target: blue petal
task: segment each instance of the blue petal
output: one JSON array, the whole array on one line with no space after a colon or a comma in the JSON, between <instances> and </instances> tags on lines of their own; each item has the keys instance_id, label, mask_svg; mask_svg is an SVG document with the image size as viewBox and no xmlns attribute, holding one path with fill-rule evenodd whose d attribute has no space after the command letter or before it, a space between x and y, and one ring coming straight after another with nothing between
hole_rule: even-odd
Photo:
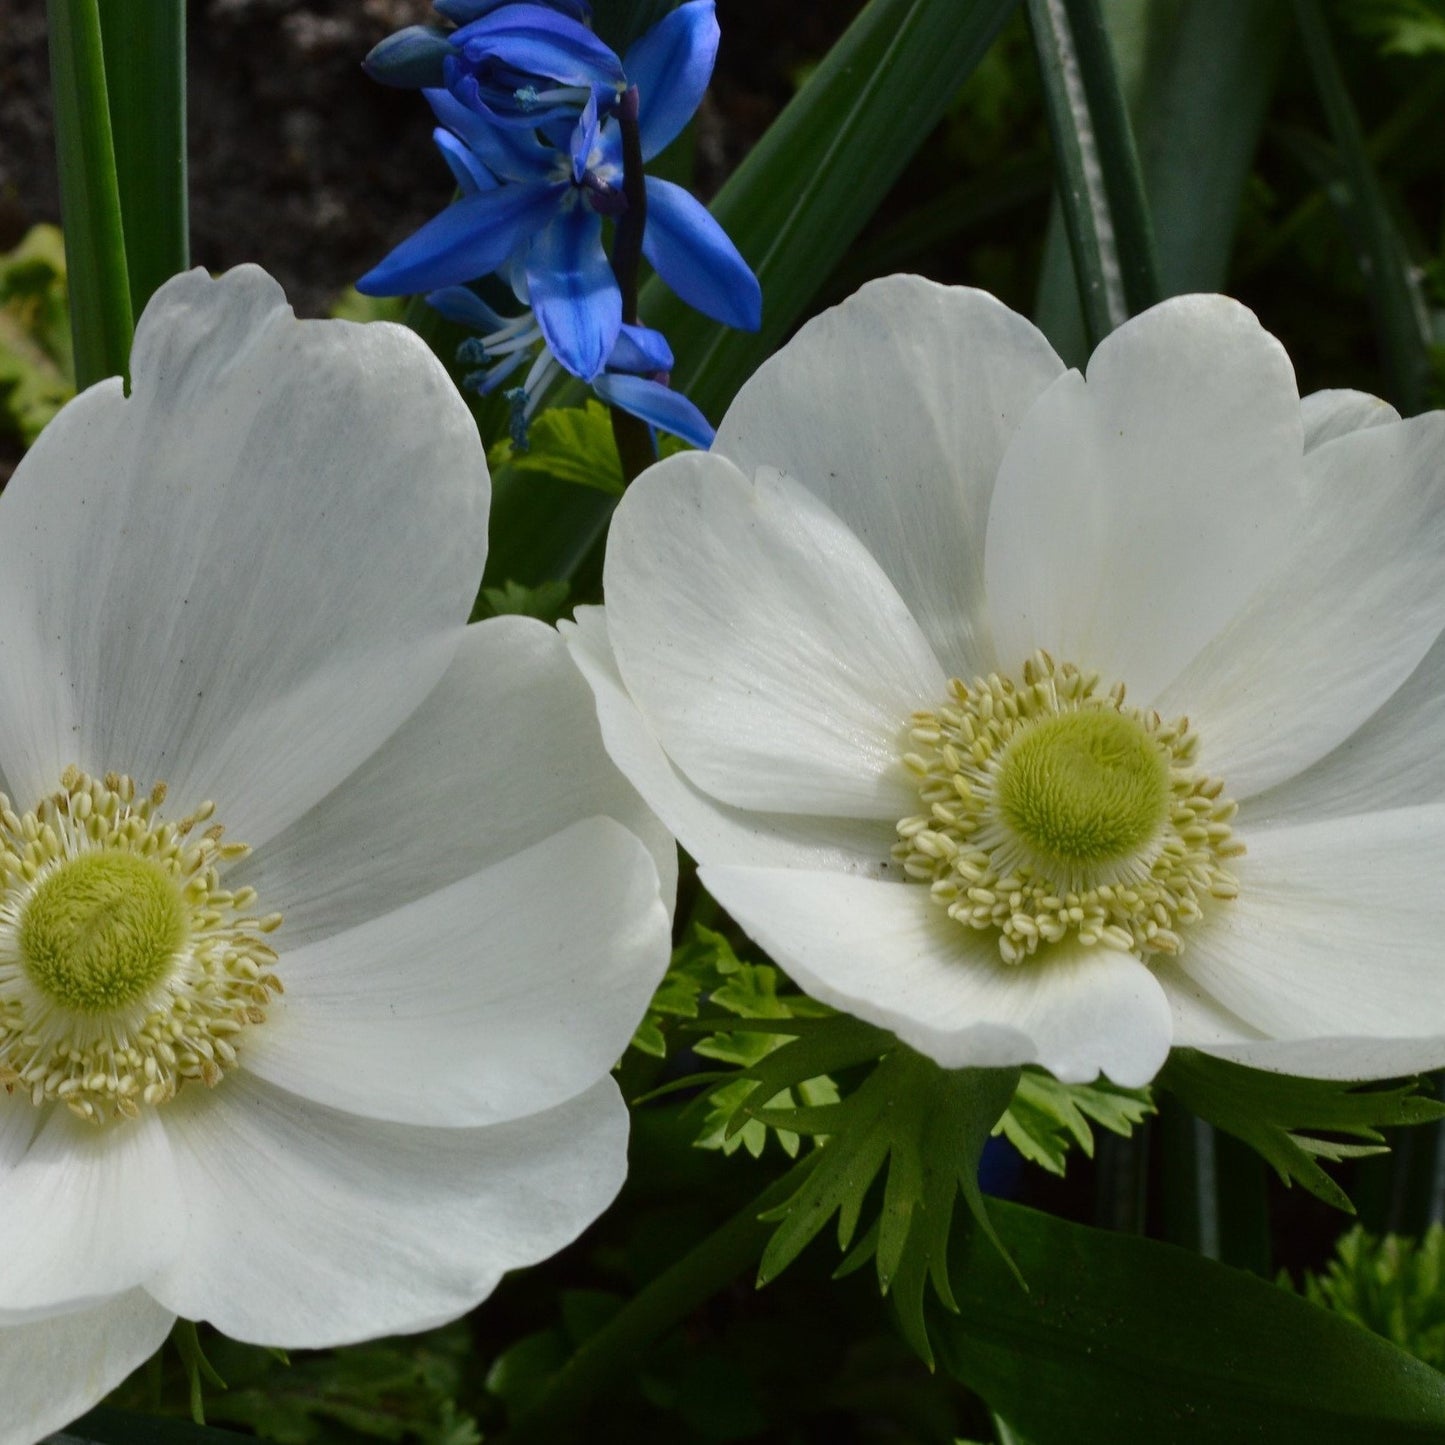
<instances>
[{"instance_id":1,"label":"blue petal","mask_svg":"<svg viewBox=\"0 0 1445 1445\"><path fill-rule=\"evenodd\" d=\"M616 343L607 361L610 370L639 374L671 372L674 364L673 353L665 337L658 331L642 326L623 323Z\"/></svg>"},{"instance_id":2,"label":"blue petal","mask_svg":"<svg viewBox=\"0 0 1445 1445\"><path fill-rule=\"evenodd\" d=\"M623 84L622 63L613 51L580 23L537 4L510 4L455 31L449 38L452 46L474 64L495 60L520 72L569 85L620 88Z\"/></svg>"},{"instance_id":3,"label":"blue petal","mask_svg":"<svg viewBox=\"0 0 1445 1445\"><path fill-rule=\"evenodd\" d=\"M470 289L464 286L450 286L428 293L425 298L427 303L444 317L468 328L481 332L499 331L508 323Z\"/></svg>"},{"instance_id":4,"label":"blue petal","mask_svg":"<svg viewBox=\"0 0 1445 1445\"><path fill-rule=\"evenodd\" d=\"M433 131L433 139L463 194L469 196L493 189L497 186L496 178L477 158L466 145L446 128L438 127Z\"/></svg>"},{"instance_id":5,"label":"blue petal","mask_svg":"<svg viewBox=\"0 0 1445 1445\"><path fill-rule=\"evenodd\" d=\"M721 227L695 198L675 184L650 177L646 178L647 212L642 248L648 261L677 295L689 305L724 324L747 330L757 330L761 323L761 290L756 278Z\"/></svg>"},{"instance_id":6,"label":"blue petal","mask_svg":"<svg viewBox=\"0 0 1445 1445\"><path fill-rule=\"evenodd\" d=\"M580 184L586 171L592 150L596 144L599 127L597 97L594 92L590 97L579 118L570 140L570 148L573 181Z\"/></svg>"},{"instance_id":7,"label":"blue petal","mask_svg":"<svg viewBox=\"0 0 1445 1445\"><path fill-rule=\"evenodd\" d=\"M628 82L639 87L639 119L644 159L651 159L676 137L698 108L715 64L719 35L713 0L688 0L639 38L629 49L623 63Z\"/></svg>"},{"instance_id":8,"label":"blue petal","mask_svg":"<svg viewBox=\"0 0 1445 1445\"><path fill-rule=\"evenodd\" d=\"M445 18L460 26L480 18L503 5L513 3L513 0L434 0L434 8ZM591 7L587 0L545 0L552 8L577 20L589 20L591 16Z\"/></svg>"},{"instance_id":9,"label":"blue petal","mask_svg":"<svg viewBox=\"0 0 1445 1445\"><path fill-rule=\"evenodd\" d=\"M534 239L526 261L531 303L549 349L565 369L586 381L601 372L615 344L621 324L621 295L601 243L602 219L588 207L579 203L564 208Z\"/></svg>"},{"instance_id":10,"label":"blue petal","mask_svg":"<svg viewBox=\"0 0 1445 1445\"><path fill-rule=\"evenodd\" d=\"M659 383L636 376L605 373L592 379L593 390L607 402L704 450L711 446L715 433L703 414L683 395Z\"/></svg>"},{"instance_id":11,"label":"blue petal","mask_svg":"<svg viewBox=\"0 0 1445 1445\"><path fill-rule=\"evenodd\" d=\"M428 88L422 92L440 123L460 138L494 174L507 181L546 181L554 178L556 155L552 150L540 144L530 130L498 129L450 91L443 88ZM471 89L475 90L475 81L468 77Z\"/></svg>"},{"instance_id":12,"label":"blue petal","mask_svg":"<svg viewBox=\"0 0 1445 1445\"><path fill-rule=\"evenodd\" d=\"M453 52L448 36L432 27L414 25L392 34L377 44L362 61L362 68L371 78L382 83L403 88L420 88L441 84L444 62Z\"/></svg>"},{"instance_id":13,"label":"blue petal","mask_svg":"<svg viewBox=\"0 0 1445 1445\"><path fill-rule=\"evenodd\" d=\"M499 268L518 244L545 225L571 187L565 184L551 186L509 185L458 200L397 246L386 258L357 282L357 290L370 295L399 295L432 290L477 279Z\"/></svg>"}]
</instances>

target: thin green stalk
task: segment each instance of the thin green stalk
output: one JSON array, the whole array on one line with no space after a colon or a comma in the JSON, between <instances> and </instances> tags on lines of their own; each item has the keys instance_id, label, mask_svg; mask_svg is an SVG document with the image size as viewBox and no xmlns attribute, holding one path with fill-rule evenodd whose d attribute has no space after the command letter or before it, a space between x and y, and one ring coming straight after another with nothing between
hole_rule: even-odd
<instances>
[{"instance_id":1,"label":"thin green stalk","mask_svg":"<svg viewBox=\"0 0 1445 1445\"><path fill-rule=\"evenodd\" d=\"M628 1302L600 1331L589 1337L554 1378L542 1399L516 1417L493 1445L561 1445L584 1418L590 1406L631 1369L652 1341L756 1264L775 1225L761 1222L759 1216L791 1196L817 1156L811 1152Z\"/></svg>"},{"instance_id":2,"label":"thin green stalk","mask_svg":"<svg viewBox=\"0 0 1445 1445\"><path fill-rule=\"evenodd\" d=\"M1129 118L1097 0L1027 0L1055 157L1056 174L1087 330L1095 345L1127 318L1157 301L1160 295L1152 228Z\"/></svg>"},{"instance_id":3,"label":"thin green stalk","mask_svg":"<svg viewBox=\"0 0 1445 1445\"><path fill-rule=\"evenodd\" d=\"M1427 407L1431 376L1429 319L1401 239L1395 227L1366 144L1361 125L1338 62L1324 16L1316 0L1295 0L1295 15L1306 58L1338 152L1349 197L1361 267L1379 337L1388 397L1407 415L1414 415Z\"/></svg>"},{"instance_id":4,"label":"thin green stalk","mask_svg":"<svg viewBox=\"0 0 1445 1445\"><path fill-rule=\"evenodd\" d=\"M65 239L77 388L84 388L105 377L126 374L133 322L108 98L98 0L47 0L50 59L62 217Z\"/></svg>"},{"instance_id":5,"label":"thin green stalk","mask_svg":"<svg viewBox=\"0 0 1445 1445\"><path fill-rule=\"evenodd\" d=\"M133 314L138 316L157 287L189 265L186 134L185 0L144 0L136 5L110 2L101 10L106 76Z\"/></svg>"}]
</instances>

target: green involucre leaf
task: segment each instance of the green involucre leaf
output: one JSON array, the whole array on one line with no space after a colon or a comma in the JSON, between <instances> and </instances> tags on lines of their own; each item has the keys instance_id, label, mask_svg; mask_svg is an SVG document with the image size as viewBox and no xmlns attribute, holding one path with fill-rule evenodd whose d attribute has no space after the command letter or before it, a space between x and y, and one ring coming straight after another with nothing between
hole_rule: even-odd
<instances>
[{"instance_id":1,"label":"green involucre leaf","mask_svg":"<svg viewBox=\"0 0 1445 1445\"><path fill-rule=\"evenodd\" d=\"M892 1292L902 1330L911 1347L930 1365L933 1357L924 1313L928 1283L947 1308L955 1307L946 1253L957 1200L961 1195L983 1234L993 1237L976 1179L981 1152L1018 1083L1018 1070L944 1070L905 1046L894 1043L862 1082L837 1104L791 1109L759 1108L756 1093L771 1098L763 1081L745 1108L776 1127L824 1138L816 1165L789 1198L761 1217L778 1225L759 1263L759 1284L775 1279L836 1215L839 1249L849 1251L880 1175L884 1181L877 1217L839 1267L846 1274L873 1258L882 1293ZM764 1059L753 1078L772 1066L777 1079L780 1061L792 1050L831 1050L836 1071L864 1045L879 1046L842 1017ZM828 1037L832 1025L840 1026L835 1039Z\"/></svg>"},{"instance_id":2,"label":"green involucre leaf","mask_svg":"<svg viewBox=\"0 0 1445 1445\"><path fill-rule=\"evenodd\" d=\"M1112 1445L1131 1440L1169 1445L1208 1445L1252 1441L1278 1445L1417 1445L1445 1439L1445 1377L1364 1330L1265 1281L1169 1245L1072 1224L1019 1206L990 1202L990 1219L1030 1288L1021 1291L994 1246L971 1230L960 1234L950 1252L958 1314L937 1316L933 1332L941 1364L1036 1445Z\"/></svg>"},{"instance_id":3,"label":"green involucre leaf","mask_svg":"<svg viewBox=\"0 0 1445 1445\"><path fill-rule=\"evenodd\" d=\"M1419 1094L1419 1080L1388 1088L1366 1088L1342 1082L1302 1079L1245 1068L1192 1050L1175 1050L1156 1085L1173 1093L1188 1110L1249 1145L1273 1166L1286 1184L1297 1182L1317 1197L1350 1214L1355 1207L1338 1184L1320 1167L1319 1160L1332 1161L1386 1152L1381 1128L1426 1123L1445 1118L1445 1104ZM1345 1137L1341 1140L1321 1137L1317 1131Z\"/></svg>"},{"instance_id":4,"label":"green involucre leaf","mask_svg":"<svg viewBox=\"0 0 1445 1445\"><path fill-rule=\"evenodd\" d=\"M642 292L642 318L668 335L677 357L675 384L716 421L742 383L788 335L915 152L946 111L958 87L982 57L1017 0L872 0L715 198L710 208L761 281L764 303L763 329L755 334L727 330L684 306L654 277Z\"/></svg>"},{"instance_id":5,"label":"green involucre leaf","mask_svg":"<svg viewBox=\"0 0 1445 1445\"><path fill-rule=\"evenodd\" d=\"M1346 0L1339 8L1347 22L1359 32L1376 40L1383 53L1416 56L1445 54L1445 0Z\"/></svg>"},{"instance_id":6,"label":"green involucre leaf","mask_svg":"<svg viewBox=\"0 0 1445 1445\"><path fill-rule=\"evenodd\" d=\"M1079 1147L1087 1157L1093 1157L1094 1141L1090 1122L1126 1138L1136 1126L1155 1110L1148 1090L1129 1090L1114 1085L1103 1079L1088 1085L1064 1085L1040 1070L1027 1067L1021 1075L1016 1093L994 1133L1002 1133L1025 1158L1058 1175L1063 1175L1069 1149Z\"/></svg>"},{"instance_id":7,"label":"green involucre leaf","mask_svg":"<svg viewBox=\"0 0 1445 1445\"><path fill-rule=\"evenodd\" d=\"M566 608L570 589L566 582L559 581L545 582L535 587L526 587L509 580L500 587L483 587L472 620L490 616L528 616L554 624Z\"/></svg>"},{"instance_id":8,"label":"green involucre leaf","mask_svg":"<svg viewBox=\"0 0 1445 1445\"><path fill-rule=\"evenodd\" d=\"M1445 1370L1445 1228L1435 1223L1420 1242L1391 1234L1379 1239L1356 1226L1337 1242L1335 1255L1322 1274L1306 1274L1302 1288L1306 1298L1341 1315L1387 1339L1437 1370Z\"/></svg>"}]
</instances>

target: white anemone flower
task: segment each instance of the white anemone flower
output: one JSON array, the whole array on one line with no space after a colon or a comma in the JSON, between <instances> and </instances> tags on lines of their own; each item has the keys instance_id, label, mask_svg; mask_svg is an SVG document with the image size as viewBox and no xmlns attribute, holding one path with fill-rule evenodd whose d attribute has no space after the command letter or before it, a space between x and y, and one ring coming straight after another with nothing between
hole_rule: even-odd
<instances>
[{"instance_id":1,"label":"white anemone flower","mask_svg":"<svg viewBox=\"0 0 1445 1445\"><path fill-rule=\"evenodd\" d=\"M0 1276L0 1443L26 1445L83 1411L154 1350L179 1314L244 1340L304 1348L432 1327L474 1307L507 1270L543 1259L569 1242L610 1203L624 1176L627 1114L609 1074L666 963L670 842L604 754L589 696L554 630L521 618L464 626L484 551L489 480L474 424L439 364L402 328L297 321L266 274L244 267L215 282L197 271L162 286L137 326L129 396L118 379L91 388L54 418L0 497L0 1205L7 1241Z\"/></svg>"},{"instance_id":2,"label":"white anemone flower","mask_svg":"<svg viewBox=\"0 0 1445 1445\"><path fill-rule=\"evenodd\" d=\"M1344 1079L1392 1076L1445 1063L1445 414L1406 419L1358 392L1299 394L1287 355L1246 308L1216 295L1173 299L1126 323L1098 347L1084 376L1065 368L1034 326L984 294L897 276L874 284L804 328L737 396L709 453L678 456L647 471L621 503L609 541L604 612L583 613L568 640L593 688L611 754L699 863L701 880L757 942L819 999L886 1028L945 1067L1040 1063L1064 1080L1143 1085L1177 1044L1274 1070Z\"/></svg>"}]
</instances>

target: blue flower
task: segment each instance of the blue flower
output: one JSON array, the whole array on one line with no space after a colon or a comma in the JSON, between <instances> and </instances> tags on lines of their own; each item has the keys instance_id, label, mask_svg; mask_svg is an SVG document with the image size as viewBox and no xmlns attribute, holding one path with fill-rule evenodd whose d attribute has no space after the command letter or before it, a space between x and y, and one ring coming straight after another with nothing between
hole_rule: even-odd
<instances>
[{"instance_id":1,"label":"blue flower","mask_svg":"<svg viewBox=\"0 0 1445 1445\"><path fill-rule=\"evenodd\" d=\"M616 54L580 22L589 13L586 5L559 0L543 3L514 3L510 0L443 0L436 8L449 18L463 22L451 33L416 25L387 38L369 54L363 66L374 79L404 87L445 87L464 105L490 124L533 129L558 120L571 122L594 94L611 106L625 88L622 65Z\"/></svg>"},{"instance_id":2,"label":"blue flower","mask_svg":"<svg viewBox=\"0 0 1445 1445\"><path fill-rule=\"evenodd\" d=\"M482 334L463 343L458 353L460 362L480 368L464 378L464 385L484 396L495 392L530 362L522 381L507 393L513 403L512 430L514 444L525 448L526 428L551 382L565 367L550 349L536 315L530 309L515 318L505 319L468 288L456 285L428 294L427 301L444 316ZM665 337L653 329L622 323L603 370L589 380L599 398L703 450L711 446L715 432L700 411L667 383L674 359Z\"/></svg>"},{"instance_id":3,"label":"blue flower","mask_svg":"<svg viewBox=\"0 0 1445 1445\"><path fill-rule=\"evenodd\" d=\"M461 285L506 267L523 272L532 308L551 354L566 370L590 382L607 368L622 325L620 291L602 245L602 219L624 211L621 128L615 116L603 114L595 88L570 129L553 120L535 129L494 123L450 85L424 91L442 125L435 137L462 190L462 197L416 232L357 283L363 293L377 295L407 294ZM755 330L761 322L761 294L756 279L726 235L702 205L678 186L648 176L643 253L666 282L690 305L729 325ZM700 101L714 63L718 38L713 0L688 0L631 46L621 69L638 91L638 124L644 160L654 157L680 132ZM539 6L501 5L474 24L498 19L515 10L540 11Z\"/></svg>"}]
</instances>

